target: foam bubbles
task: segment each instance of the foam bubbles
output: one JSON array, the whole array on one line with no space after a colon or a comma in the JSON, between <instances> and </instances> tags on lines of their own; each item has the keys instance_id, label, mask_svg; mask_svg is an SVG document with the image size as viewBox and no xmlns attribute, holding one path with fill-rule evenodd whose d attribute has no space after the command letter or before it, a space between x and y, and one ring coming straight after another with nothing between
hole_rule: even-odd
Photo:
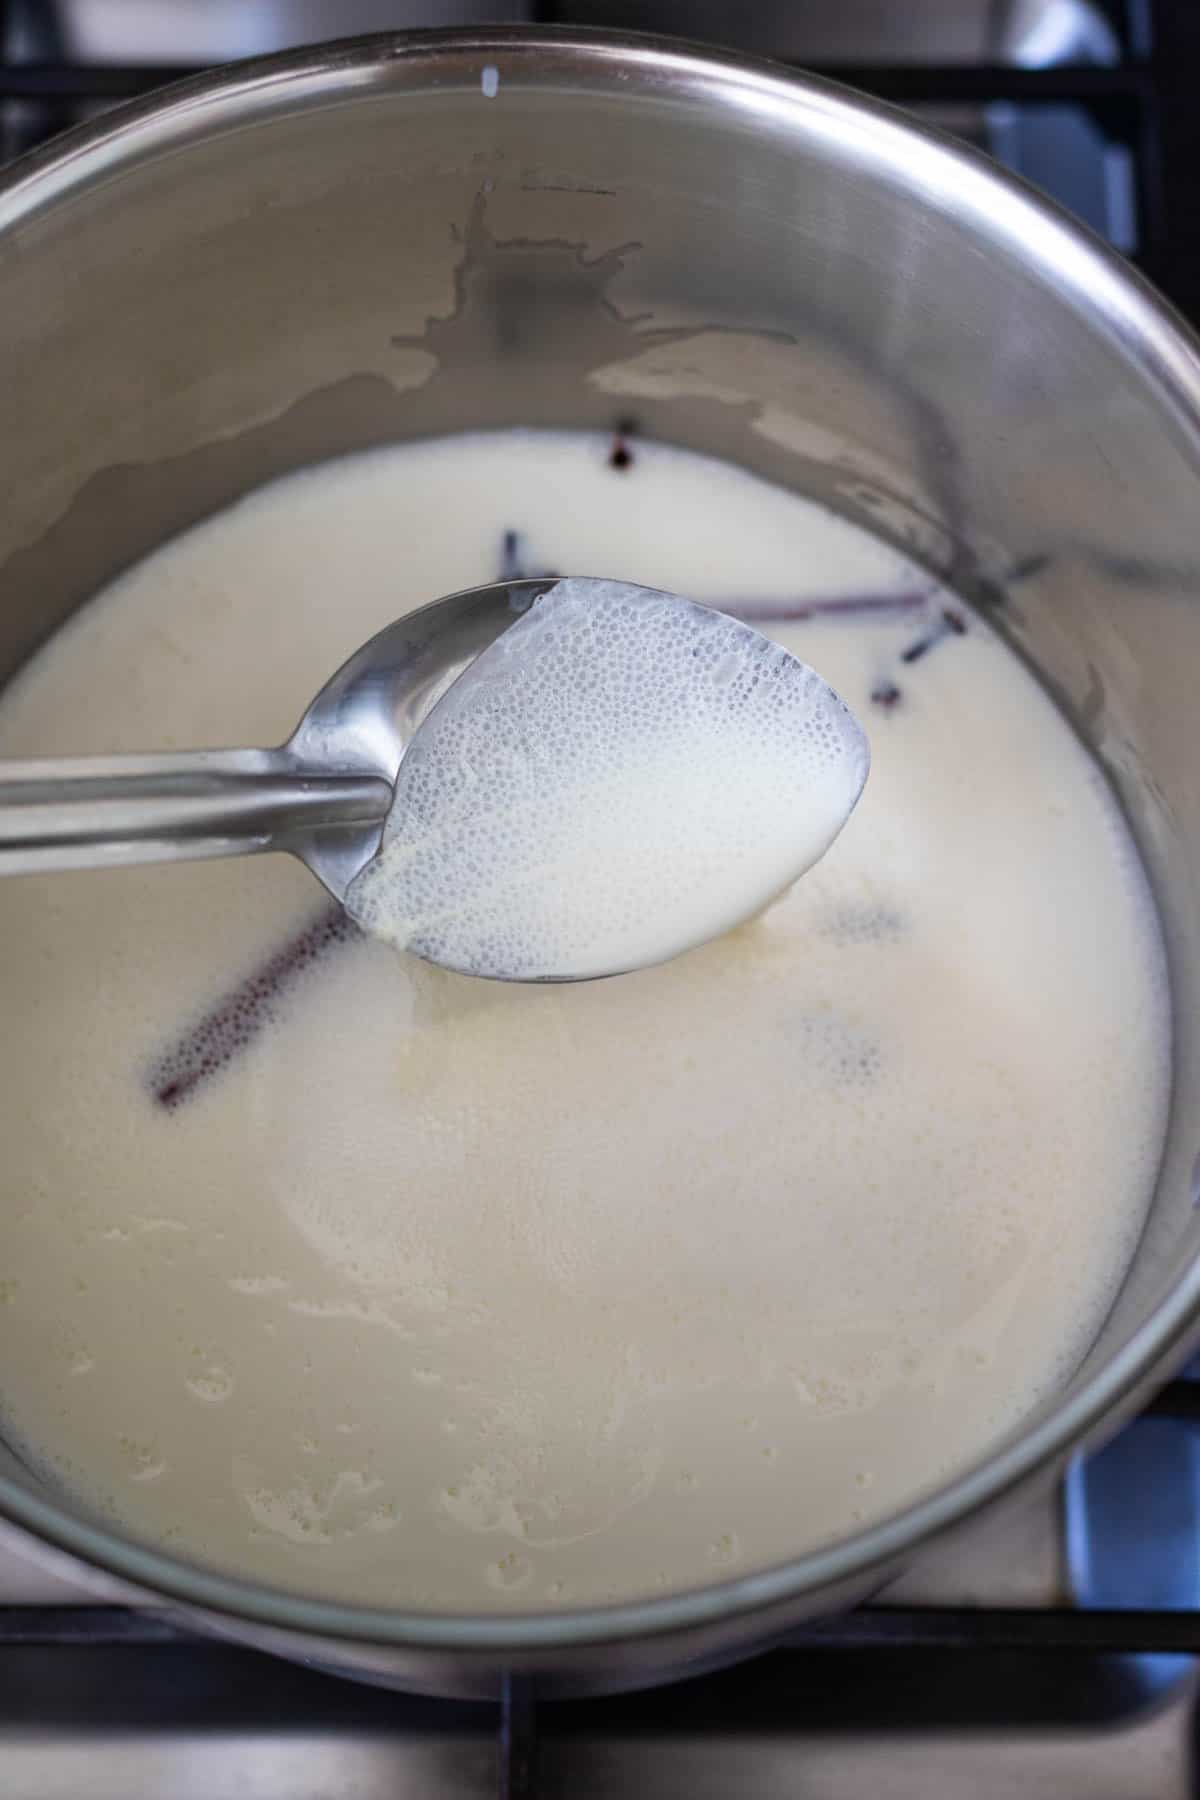
<instances>
[{"instance_id":1,"label":"foam bubbles","mask_svg":"<svg viewBox=\"0 0 1200 1800\"><path fill-rule=\"evenodd\" d=\"M870 765L866 739L852 714L815 671L744 623L671 595L618 582L561 581L476 660L430 714L404 756L380 855L350 887L346 909L361 926L401 948L463 972L521 978L586 977L655 964L722 933L763 908L824 854L857 802Z\"/></svg>"}]
</instances>

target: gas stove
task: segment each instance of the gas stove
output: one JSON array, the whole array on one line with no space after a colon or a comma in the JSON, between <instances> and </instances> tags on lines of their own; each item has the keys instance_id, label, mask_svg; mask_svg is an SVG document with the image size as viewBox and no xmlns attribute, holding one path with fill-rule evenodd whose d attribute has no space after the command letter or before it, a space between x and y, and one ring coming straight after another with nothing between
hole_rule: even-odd
<instances>
[{"instance_id":1,"label":"gas stove","mask_svg":"<svg viewBox=\"0 0 1200 1800\"><path fill-rule=\"evenodd\" d=\"M157 1610L105 1606L9 1557L0 1560L0 1785L10 1800L127 1800L134 1795L189 1800L318 1800L334 1794L369 1800L433 1794L441 1799L658 1800L660 1796L813 1796L815 1800L930 1800L969 1793L975 1799L1181 1800L1192 1793L1200 1640L1200 1513L1194 1468L1200 1387L1181 1381L1101 1456L1072 1472L1064 1490L962 1533L864 1609L805 1629L766 1654L720 1674L636 1695L535 1707L516 1689L498 1707L426 1700L360 1686L177 1631Z\"/></svg>"},{"instance_id":2,"label":"gas stove","mask_svg":"<svg viewBox=\"0 0 1200 1800\"><path fill-rule=\"evenodd\" d=\"M9 1799L255 1796L255 1800L414 1795L649 1800L661 1795L811 1796L815 1800L1038 1796L1169 1800L1194 1793L1200 1657L1200 1367L1192 1368L1104 1450L1073 1467L1062 1486L937 1548L865 1609L812 1626L737 1669L645 1694L536 1708L515 1686L500 1707L423 1700L354 1685L180 1631L158 1609L111 1605L9 1553L0 1553L0 1791ZM606 25L677 33L815 68L894 102L967 139L1071 208L1146 272L1187 317L1200 325L1200 208L1193 197L1200 158L1200 7L1192 0L813 0L492 0L33 0L0 0L0 162L122 98L228 59L356 31L489 21Z\"/></svg>"}]
</instances>

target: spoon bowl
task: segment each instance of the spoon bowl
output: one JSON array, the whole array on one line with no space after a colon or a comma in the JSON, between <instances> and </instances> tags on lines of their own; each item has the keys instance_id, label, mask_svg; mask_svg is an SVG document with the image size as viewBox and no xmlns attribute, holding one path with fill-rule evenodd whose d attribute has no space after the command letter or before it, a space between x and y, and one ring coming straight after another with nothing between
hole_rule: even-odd
<instances>
[{"instance_id":1,"label":"spoon bowl","mask_svg":"<svg viewBox=\"0 0 1200 1800\"><path fill-rule=\"evenodd\" d=\"M378 853L347 888L346 909L372 935L458 973L518 981L590 981L674 959L763 911L823 856L854 810L869 769L869 748L861 724L817 672L742 620L671 593L617 581L562 578L541 595L513 597L517 616L435 694L399 766L393 802Z\"/></svg>"}]
</instances>

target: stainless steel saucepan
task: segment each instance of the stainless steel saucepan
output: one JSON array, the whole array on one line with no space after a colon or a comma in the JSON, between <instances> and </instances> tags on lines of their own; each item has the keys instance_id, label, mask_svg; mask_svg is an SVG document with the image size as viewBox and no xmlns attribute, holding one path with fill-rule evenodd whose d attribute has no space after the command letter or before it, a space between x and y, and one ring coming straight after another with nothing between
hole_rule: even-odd
<instances>
[{"instance_id":1,"label":"stainless steel saucepan","mask_svg":"<svg viewBox=\"0 0 1200 1800\"><path fill-rule=\"evenodd\" d=\"M190 1565L87 1516L0 1451L0 1515L15 1538L121 1596L154 1594L191 1620L262 1646L382 1681L443 1693L495 1694L506 1677L525 1676L544 1693L599 1690L675 1676L763 1643L802 1617L861 1598L934 1535L1058 1468L1073 1449L1133 1408L1194 1341L1200 1293L1200 1234L1194 1209L1200 1126L1200 461L1200 362L1188 333L1144 284L1063 216L968 152L844 91L776 69L644 38L493 31L369 39L241 66L108 116L17 166L0 188L0 677L6 676L105 579L169 535L280 472L349 449L431 432L515 424L611 427L628 415L648 434L734 459L893 535L985 607L1042 676L1111 774L1145 853L1167 932L1177 1036L1171 1129L1153 1212L1114 1313L1072 1383L978 1465L881 1524L765 1572L644 1604L534 1617L435 1617L311 1602Z\"/></svg>"}]
</instances>

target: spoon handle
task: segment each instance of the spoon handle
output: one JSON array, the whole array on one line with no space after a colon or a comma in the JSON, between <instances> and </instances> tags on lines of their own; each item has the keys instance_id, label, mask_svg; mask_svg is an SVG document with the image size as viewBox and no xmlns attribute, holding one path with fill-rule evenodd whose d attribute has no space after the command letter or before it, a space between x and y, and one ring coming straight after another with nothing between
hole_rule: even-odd
<instances>
[{"instance_id":1,"label":"spoon handle","mask_svg":"<svg viewBox=\"0 0 1200 1800\"><path fill-rule=\"evenodd\" d=\"M295 847L310 833L383 822L392 799L392 785L379 776L307 769L290 750L189 751L165 755L126 755L0 762L0 876L228 856Z\"/></svg>"}]
</instances>

